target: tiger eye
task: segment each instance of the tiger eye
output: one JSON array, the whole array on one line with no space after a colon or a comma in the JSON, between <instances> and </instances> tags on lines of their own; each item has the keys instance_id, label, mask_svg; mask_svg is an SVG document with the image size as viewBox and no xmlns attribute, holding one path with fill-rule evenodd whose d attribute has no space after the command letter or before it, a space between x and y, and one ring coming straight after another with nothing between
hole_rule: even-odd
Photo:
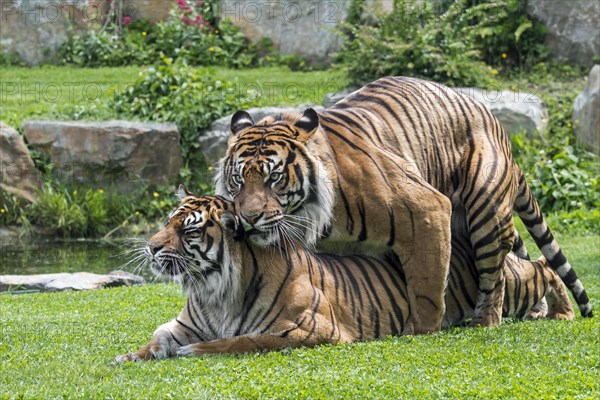
<instances>
[{"instance_id":1,"label":"tiger eye","mask_svg":"<svg viewBox=\"0 0 600 400\"><path fill-rule=\"evenodd\" d=\"M232 180L236 185L241 186L243 182L243 181L240 175L239 174L235 174L231 176Z\"/></svg>"},{"instance_id":2,"label":"tiger eye","mask_svg":"<svg viewBox=\"0 0 600 400\"><path fill-rule=\"evenodd\" d=\"M275 183L281 179L282 175L281 173L277 172L272 172L269 177L270 180Z\"/></svg>"}]
</instances>

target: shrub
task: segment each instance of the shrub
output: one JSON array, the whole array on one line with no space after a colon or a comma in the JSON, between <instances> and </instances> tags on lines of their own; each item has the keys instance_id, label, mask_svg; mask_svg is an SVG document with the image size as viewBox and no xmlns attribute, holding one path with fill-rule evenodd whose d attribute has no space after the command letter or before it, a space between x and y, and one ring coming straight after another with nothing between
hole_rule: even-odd
<instances>
[{"instance_id":1,"label":"shrub","mask_svg":"<svg viewBox=\"0 0 600 400\"><path fill-rule=\"evenodd\" d=\"M372 24L363 23L356 26L350 23L342 24L340 32L346 41L338 55L338 61L344 65L354 83L362 83L385 75L400 75L421 77L457 86L488 86L498 71L489 65L524 65L527 58L532 62L545 56L546 52L541 40L542 30L539 23L532 21L524 10L525 0L513 0L485 1L467 0L449 1L445 0L417 2L410 0L396 0L391 14L377 16Z\"/></svg>"},{"instance_id":2,"label":"shrub","mask_svg":"<svg viewBox=\"0 0 600 400\"><path fill-rule=\"evenodd\" d=\"M29 221L37 226L50 229L60 236L76 237L81 236L96 236L107 233L110 229L128 219L132 213L132 196L105 191L101 189L81 188L70 188L54 181L46 181L37 202L26 208Z\"/></svg>"},{"instance_id":3,"label":"shrub","mask_svg":"<svg viewBox=\"0 0 600 400\"><path fill-rule=\"evenodd\" d=\"M182 176L187 179L194 173L204 175L203 161L200 157L198 138L202 130L206 129L215 119L242 108L247 108L255 105L255 95L250 92L241 92L240 87L233 82L223 82L215 79L213 71L206 69L193 69L180 59L174 62L169 58L162 56L162 64L156 67L151 67L141 74L132 86L114 96L109 105L114 111L127 117L135 117L146 120L175 122L181 134L183 156L187 164Z\"/></svg>"},{"instance_id":4,"label":"shrub","mask_svg":"<svg viewBox=\"0 0 600 400\"><path fill-rule=\"evenodd\" d=\"M132 22L128 16L119 24L110 25L103 29L93 30L79 35L71 32L70 39L62 49L63 62L84 66L96 67L101 66L138 65L151 65L159 62L161 53L173 59L185 58L190 64L208 66L215 65L231 67L247 67L255 62L256 48L247 41L239 29L229 21L225 20L218 23L215 15L216 5L215 0L209 1L189 3L184 0L179 0L171 10L169 19L153 25L144 20Z\"/></svg>"},{"instance_id":5,"label":"shrub","mask_svg":"<svg viewBox=\"0 0 600 400\"><path fill-rule=\"evenodd\" d=\"M24 203L15 195L0 189L0 226L17 225L25 223L26 219L24 211Z\"/></svg>"},{"instance_id":6,"label":"shrub","mask_svg":"<svg viewBox=\"0 0 600 400\"><path fill-rule=\"evenodd\" d=\"M366 25L352 26L348 24L342 24L342 34L347 38L338 56L338 60L347 68L349 77L356 83L362 83L382 76L399 75L423 77L453 85L482 85L491 76L490 71L480 59L480 55L474 43L475 38L469 27L455 24L460 15L462 1L450 7L446 13L437 16L431 2L418 3L408 0L395 1L393 12L378 18L374 26Z\"/></svg>"},{"instance_id":7,"label":"shrub","mask_svg":"<svg viewBox=\"0 0 600 400\"><path fill-rule=\"evenodd\" d=\"M549 108L550 119L545 140L538 138L529 139L523 134L512 135L512 148L516 160L528 177L528 181L534 194L538 200L541 208L546 213L552 211L569 212L584 209L594 210L600 207L600 200L597 194L600 187L600 180L597 173L600 168L600 157L575 145L575 136L572 130L572 104L579 90L574 88L570 90L564 89L552 95L544 95L543 99Z\"/></svg>"}]
</instances>

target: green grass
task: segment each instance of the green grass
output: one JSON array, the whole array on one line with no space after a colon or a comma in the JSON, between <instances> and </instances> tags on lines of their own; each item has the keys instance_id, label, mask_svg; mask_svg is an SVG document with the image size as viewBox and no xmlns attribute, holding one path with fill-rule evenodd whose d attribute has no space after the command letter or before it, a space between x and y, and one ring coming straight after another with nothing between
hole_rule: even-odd
<instances>
[{"instance_id":1,"label":"green grass","mask_svg":"<svg viewBox=\"0 0 600 400\"><path fill-rule=\"evenodd\" d=\"M0 119L16 125L26 119L43 118L60 119L62 113L69 112L76 106L84 106L88 108L94 105L102 107L104 101L108 100L115 90L122 90L135 81L139 72L147 67L138 67L79 68L66 66L46 66L38 68L3 67L0 82L0 96L2 103L0 110ZM284 68L270 67L245 70L237 70L222 68L214 69L217 78L238 83L240 91L253 90L260 92L260 102L264 105L293 105L305 103L321 104L324 94L339 91L345 87L346 81L341 71L334 70L305 72L293 72ZM115 118L107 112L97 114L102 118Z\"/></svg>"},{"instance_id":2,"label":"green grass","mask_svg":"<svg viewBox=\"0 0 600 400\"><path fill-rule=\"evenodd\" d=\"M559 241L588 289L597 315L591 319L578 318L572 322L559 321L505 322L501 327L489 329L451 329L435 335L391 338L369 342L236 356L214 356L202 358L176 358L163 361L121 365L112 362L116 355L137 349L148 341L157 326L175 317L181 309L185 300L176 286L163 284L132 288L111 289L94 292L0 296L0 397L45 398L269 398L479 398L574 398L591 399L600 397L600 258L598 236L561 236Z\"/></svg>"}]
</instances>

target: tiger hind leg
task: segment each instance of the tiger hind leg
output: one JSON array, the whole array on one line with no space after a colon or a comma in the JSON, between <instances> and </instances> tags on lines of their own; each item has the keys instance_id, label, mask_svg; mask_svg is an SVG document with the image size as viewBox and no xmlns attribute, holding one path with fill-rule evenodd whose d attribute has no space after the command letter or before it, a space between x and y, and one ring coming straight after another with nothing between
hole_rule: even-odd
<instances>
[{"instance_id":1,"label":"tiger hind leg","mask_svg":"<svg viewBox=\"0 0 600 400\"><path fill-rule=\"evenodd\" d=\"M545 298L547 298L548 306L548 310L546 318L553 319L573 320L575 315L574 310L568 295L566 287L559 275L551 268L547 260L542 256L537 261L541 263L543 270L545 279L548 281L549 285Z\"/></svg>"},{"instance_id":2,"label":"tiger hind leg","mask_svg":"<svg viewBox=\"0 0 600 400\"><path fill-rule=\"evenodd\" d=\"M541 319L546 317L548 313L548 303L545 295L541 300L527 311L523 319ZM530 261L530 257L524 242L517 230L515 230L514 234L514 241L512 251L517 258L521 259Z\"/></svg>"},{"instance_id":3,"label":"tiger hind leg","mask_svg":"<svg viewBox=\"0 0 600 400\"><path fill-rule=\"evenodd\" d=\"M591 317L593 316L591 303L583 285L576 273L564 255L549 228L545 222L538 204L530 189L522 172L517 166L515 166L518 179L518 189L514 207L516 211L550 266L560 277L572 294L579 307L582 317Z\"/></svg>"},{"instance_id":4,"label":"tiger hind leg","mask_svg":"<svg viewBox=\"0 0 600 400\"><path fill-rule=\"evenodd\" d=\"M496 158L495 162L485 165L480 162L474 162L470 165L465 166L465 178L464 185L459 194L461 202L465 209L469 236L475 255L475 262L479 276L478 295L473 319L469 326L500 326L504 299L505 279L503 271L505 257L513 247L514 241L514 224L512 214L512 209L516 186L512 174L507 172L512 167L509 161ZM498 154L487 151L488 155L480 154L480 159L493 159Z\"/></svg>"}]
</instances>

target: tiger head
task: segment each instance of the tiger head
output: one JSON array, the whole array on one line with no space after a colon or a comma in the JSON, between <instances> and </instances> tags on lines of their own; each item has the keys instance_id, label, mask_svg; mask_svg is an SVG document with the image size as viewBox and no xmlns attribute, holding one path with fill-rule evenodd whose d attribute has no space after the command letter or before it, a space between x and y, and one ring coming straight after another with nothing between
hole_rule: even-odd
<instances>
[{"instance_id":1,"label":"tiger head","mask_svg":"<svg viewBox=\"0 0 600 400\"><path fill-rule=\"evenodd\" d=\"M332 219L334 196L333 186L327 170L327 159L328 143L322 133L317 112L309 107L303 115L287 114L266 117L256 124L251 115L244 111L239 111L232 116L228 151L221 163L216 180L216 189L218 194L234 200L238 216L251 241L262 246L274 245L283 237L297 240L309 246L315 244Z\"/></svg>"},{"instance_id":2,"label":"tiger head","mask_svg":"<svg viewBox=\"0 0 600 400\"><path fill-rule=\"evenodd\" d=\"M217 196L195 197L181 186L177 193L182 203L169 215L165 227L149 239L145 249L146 257L154 274L171 277L186 289L202 290L213 297L215 290L227 290L221 286L235 278L232 258L236 257L237 242L243 239L244 231L232 211L233 203Z\"/></svg>"}]
</instances>

